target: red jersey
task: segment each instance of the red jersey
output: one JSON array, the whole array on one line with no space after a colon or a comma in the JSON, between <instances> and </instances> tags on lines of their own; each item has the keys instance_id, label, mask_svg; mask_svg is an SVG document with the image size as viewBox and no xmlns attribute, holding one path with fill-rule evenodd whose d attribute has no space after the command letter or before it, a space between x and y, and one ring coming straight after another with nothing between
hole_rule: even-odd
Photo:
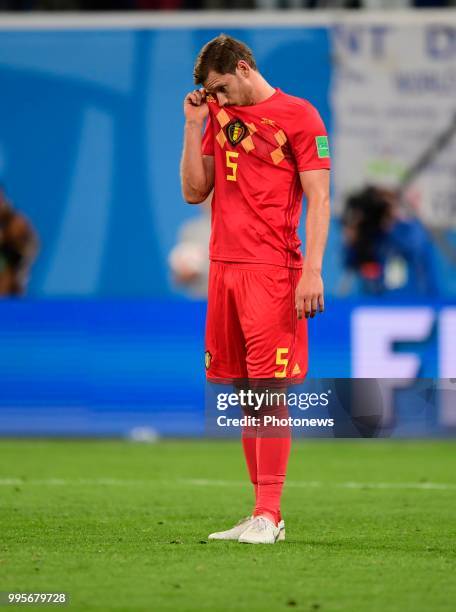
<instances>
[{"instance_id":1,"label":"red jersey","mask_svg":"<svg viewBox=\"0 0 456 612\"><path fill-rule=\"evenodd\" d=\"M203 137L202 154L214 156L215 168L215 186L212 204L212 226L210 246L210 259L217 261L263 263L295 268L302 267L302 258L297 230L301 213L303 194L299 176L300 171L330 168L330 163L326 128L316 109L307 101L284 93L278 89L266 100L255 105L220 107L213 96L208 96L209 116Z\"/></svg>"}]
</instances>

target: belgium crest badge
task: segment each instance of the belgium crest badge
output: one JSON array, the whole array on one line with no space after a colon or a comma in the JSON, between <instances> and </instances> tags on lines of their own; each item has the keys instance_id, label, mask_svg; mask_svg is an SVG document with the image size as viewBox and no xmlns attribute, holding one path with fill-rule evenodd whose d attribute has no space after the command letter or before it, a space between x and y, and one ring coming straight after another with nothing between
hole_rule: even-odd
<instances>
[{"instance_id":1,"label":"belgium crest badge","mask_svg":"<svg viewBox=\"0 0 456 612\"><path fill-rule=\"evenodd\" d=\"M228 125L226 129L228 139L231 144L235 146L242 141L247 132L247 129L244 123L239 119L233 119Z\"/></svg>"}]
</instances>

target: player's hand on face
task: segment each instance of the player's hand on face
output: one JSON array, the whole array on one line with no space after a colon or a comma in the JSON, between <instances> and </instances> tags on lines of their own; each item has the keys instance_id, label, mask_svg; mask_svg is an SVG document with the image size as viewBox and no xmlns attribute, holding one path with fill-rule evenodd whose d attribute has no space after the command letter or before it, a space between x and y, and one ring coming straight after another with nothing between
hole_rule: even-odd
<instances>
[{"instance_id":1,"label":"player's hand on face","mask_svg":"<svg viewBox=\"0 0 456 612\"><path fill-rule=\"evenodd\" d=\"M209 111L207 102L206 101L206 93L204 89L197 89L187 94L184 100L184 114L187 121L195 121L203 123L207 116Z\"/></svg>"},{"instance_id":2,"label":"player's hand on face","mask_svg":"<svg viewBox=\"0 0 456 612\"><path fill-rule=\"evenodd\" d=\"M324 291L322 278L320 272L304 266L301 278L296 289L295 296L295 305L298 319L307 318L313 318L317 312L323 313L324 309Z\"/></svg>"}]
</instances>

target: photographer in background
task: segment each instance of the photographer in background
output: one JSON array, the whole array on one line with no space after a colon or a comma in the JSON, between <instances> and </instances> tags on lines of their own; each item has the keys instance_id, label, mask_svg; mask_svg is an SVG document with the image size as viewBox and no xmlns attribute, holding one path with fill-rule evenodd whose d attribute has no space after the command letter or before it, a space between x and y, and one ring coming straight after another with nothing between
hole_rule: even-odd
<instances>
[{"instance_id":1,"label":"photographer in background","mask_svg":"<svg viewBox=\"0 0 456 612\"><path fill-rule=\"evenodd\" d=\"M348 197L342 219L344 242L344 263L346 268L359 279L362 293L370 295L380 295L386 292L397 291L411 295L434 296L438 294L433 269L433 245L430 235L421 221L416 217L407 214L402 210L399 193L378 187L368 186L363 190ZM345 286L340 293L348 293L350 288Z\"/></svg>"},{"instance_id":2,"label":"photographer in background","mask_svg":"<svg viewBox=\"0 0 456 612\"><path fill-rule=\"evenodd\" d=\"M24 295L31 266L36 257L38 250L38 238L32 226L25 216L15 210L7 199L2 188L0 186L0 297Z\"/></svg>"}]
</instances>

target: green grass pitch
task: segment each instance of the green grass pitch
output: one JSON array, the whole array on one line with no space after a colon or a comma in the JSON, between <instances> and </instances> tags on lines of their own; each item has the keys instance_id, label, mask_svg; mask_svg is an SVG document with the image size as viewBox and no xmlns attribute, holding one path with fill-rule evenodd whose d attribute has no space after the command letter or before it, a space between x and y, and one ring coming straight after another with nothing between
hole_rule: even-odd
<instances>
[{"instance_id":1,"label":"green grass pitch","mask_svg":"<svg viewBox=\"0 0 456 612\"><path fill-rule=\"evenodd\" d=\"M456 595L456 446L455 442L335 441L294 443L283 504L288 541L272 546L254 546L206 541L208 533L228 527L251 510L252 495L238 442L164 441L149 445L119 441L24 441L0 440L0 591L68 592L71 610L154 610L163 611L286 610L370 612L455 610Z\"/></svg>"}]
</instances>

